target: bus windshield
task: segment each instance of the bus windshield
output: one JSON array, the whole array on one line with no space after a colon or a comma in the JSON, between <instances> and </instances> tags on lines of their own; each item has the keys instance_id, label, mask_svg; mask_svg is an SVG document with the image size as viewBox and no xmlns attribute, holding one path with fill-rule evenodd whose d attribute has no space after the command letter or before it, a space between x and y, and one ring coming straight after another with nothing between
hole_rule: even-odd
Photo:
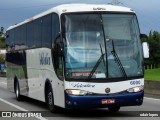
<instances>
[{"instance_id":1,"label":"bus windshield","mask_svg":"<svg viewBox=\"0 0 160 120\"><path fill-rule=\"evenodd\" d=\"M99 13L95 14L91 13L79 14L71 14L67 14L63 15L64 28L65 48L65 69L66 78L83 79L87 79L90 75L90 79L115 78L124 78L124 74L126 78L134 77L143 76L143 66L142 68L143 60L141 44L139 36L140 35L136 15L132 14L101 14ZM93 72L92 74L91 76L91 72Z\"/></svg>"}]
</instances>

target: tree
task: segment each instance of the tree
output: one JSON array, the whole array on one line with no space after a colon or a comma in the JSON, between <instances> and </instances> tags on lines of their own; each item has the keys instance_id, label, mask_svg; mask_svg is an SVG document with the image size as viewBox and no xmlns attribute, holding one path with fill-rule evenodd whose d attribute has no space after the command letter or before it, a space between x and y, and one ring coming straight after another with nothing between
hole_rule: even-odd
<instances>
[{"instance_id":1,"label":"tree","mask_svg":"<svg viewBox=\"0 0 160 120\"><path fill-rule=\"evenodd\" d=\"M4 32L4 27L1 27L0 31L0 35L2 35Z\"/></svg>"},{"instance_id":2,"label":"tree","mask_svg":"<svg viewBox=\"0 0 160 120\"><path fill-rule=\"evenodd\" d=\"M5 36L4 31L4 27L1 27L0 30L0 49L2 49L6 47L5 42Z\"/></svg>"},{"instance_id":3,"label":"tree","mask_svg":"<svg viewBox=\"0 0 160 120\"><path fill-rule=\"evenodd\" d=\"M142 37L142 42L148 42L149 43L150 55L149 59L147 59L145 60L145 64L160 64L160 33L156 31L150 31L149 36L147 37Z\"/></svg>"},{"instance_id":4,"label":"tree","mask_svg":"<svg viewBox=\"0 0 160 120\"><path fill-rule=\"evenodd\" d=\"M5 37L0 36L0 49L4 49L6 47L5 38Z\"/></svg>"},{"instance_id":5,"label":"tree","mask_svg":"<svg viewBox=\"0 0 160 120\"><path fill-rule=\"evenodd\" d=\"M4 64L5 62L5 55L0 54L0 64Z\"/></svg>"},{"instance_id":6,"label":"tree","mask_svg":"<svg viewBox=\"0 0 160 120\"><path fill-rule=\"evenodd\" d=\"M4 29L2 26L0 29L0 49L5 49L6 45L5 42ZM5 55L1 54L0 55L0 64L4 64L5 62Z\"/></svg>"}]
</instances>

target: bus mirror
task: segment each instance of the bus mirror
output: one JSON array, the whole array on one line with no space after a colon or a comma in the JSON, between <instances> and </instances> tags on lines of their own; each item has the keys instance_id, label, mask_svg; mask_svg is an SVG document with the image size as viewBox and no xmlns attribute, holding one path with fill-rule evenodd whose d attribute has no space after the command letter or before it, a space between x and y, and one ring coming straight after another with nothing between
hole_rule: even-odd
<instances>
[{"instance_id":1,"label":"bus mirror","mask_svg":"<svg viewBox=\"0 0 160 120\"><path fill-rule=\"evenodd\" d=\"M142 43L143 49L144 58L149 58L149 46L147 42L144 42Z\"/></svg>"}]
</instances>

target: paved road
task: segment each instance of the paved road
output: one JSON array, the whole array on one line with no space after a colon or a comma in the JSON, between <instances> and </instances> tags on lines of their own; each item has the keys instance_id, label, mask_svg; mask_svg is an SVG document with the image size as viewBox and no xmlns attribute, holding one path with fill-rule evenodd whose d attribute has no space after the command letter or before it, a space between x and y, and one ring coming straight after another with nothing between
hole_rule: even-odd
<instances>
[{"instance_id":1,"label":"paved road","mask_svg":"<svg viewBox=\"0 0 160 120\"><path fill-rule=\"evenodd\" d=\"M106 119L113 120L117 120L121 119L126 120L130 119L131 120L156 120L160 119L160 102L160 97L156 97L147 95L145 96L143 105L141 106L127 107L120 108L122 109L117 113L109 113L107 109L97 109L69 110L63 110L63 109L58 113L50 113L46 107L45 103L34 100L29 98L25 98L25 100L20 102L17 102L15 96L15 94L8 91L7 88L6 78L0 78L0 114L2 115L1 111L2 112L6 111L10 112L11 111L14 116L18 114L15 113L14 115L13 111L19 112L20 113L24 115L25 114L29 115L31 114L27 112L34 112L38 113L36 119L35 117L25 118L4 118L0 117L0 120L23 120L21 119L28 120L73 120L77 119L86 120L91 120L95 119L100 120L108 120ZM159 117L136 117L141 115L140 114L154 116L158 114L159 116ZM24 114L23 111L26 111ZM42 115L42 117L39 116Z\"/></svg>"}]
</instances>

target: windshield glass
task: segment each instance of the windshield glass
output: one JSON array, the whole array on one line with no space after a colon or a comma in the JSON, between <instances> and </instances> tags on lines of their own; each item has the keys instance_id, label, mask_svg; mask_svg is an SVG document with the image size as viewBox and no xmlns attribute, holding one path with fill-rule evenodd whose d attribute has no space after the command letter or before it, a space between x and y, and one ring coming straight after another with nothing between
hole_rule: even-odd
<instances>
[{"instance_id":1,"label":"windshield glass","mask_svg":"<svg viewBox=\"0 0 160 120\"><path fill-rule=\"evenodd\" d=\"M94 72L90 79L107 78L123 78L125 73L127 77L135 77L143 75L142 62L143 62L142 55L141 43L139 37L139 30L136 17L135 15L125 14L83 14L69 14L63 15L65 42L65 58L66 78L85 79L89 77L94 68ZM116 53L116 59L114 55ZM114 50L114 54L113 53Z\"/></svg>"}]
</instances>

